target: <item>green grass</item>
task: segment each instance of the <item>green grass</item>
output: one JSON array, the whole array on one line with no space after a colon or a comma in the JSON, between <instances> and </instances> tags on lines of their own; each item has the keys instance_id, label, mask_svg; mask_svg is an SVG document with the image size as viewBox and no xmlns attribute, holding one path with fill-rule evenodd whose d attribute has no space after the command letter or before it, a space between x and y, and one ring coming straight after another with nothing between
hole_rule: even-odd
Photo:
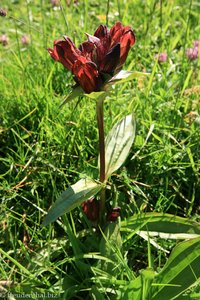
<instances>
[{"instance_id":1,"label":"green grass","mask_svg":"<svg viewBox=\"0 0 200 300\"><path fill-rule=\"evenodd\" d=\"M70 73L51 59L46 49L53 46L53 41L65 34L71 37L78 45L85 39L84 32L92 34L100 23L105 22L107 17L109 27L119 20L126 25L130 24L136 32L136 43L130 52L124 69L149 72L150 76L144 80L138 80L114 87L105 104L105 120L106 132L122 117L134 112L137 124L136 139L126 163L109 179L113 186L106 194L110 202L116 201L121 208L121 220L143 212L165 212L199 221L199 210L200 182L199 174L200 162L200 101L200 77L199 73L200 60L190 61L185 56L185 49L191 46L193 41L199 39L200 29L199 17L200 9L196 2L186 1L109 1L109 7L106 0L100 2L85 0L76 5L66 6L62 0L62 9L53 9L48 1L10 1L2 0L0 5L8 10L8 17L1 19L0 34L6 33L10 40L7 46L0 45L0 189L1 196L0 237L1 248L0 253L0 288L3 280L12 281L11 286L5 288L15 293L33 293L32 299L37 299L37 294L48 293L56 294L58 299L118 299L125 283L132 280L144 269L149 266L147 243L136 234L124 244L127 233L122 231L122 248L117 251L115 258L118 264L112 278L109 269L108 254L102 255L108 265L103 267L99 252L99 235L94 235L91 226L79 207L61 219L61 223L56 222L45 228L40 227L46 212L62 191L75 182L84 174L97 176L98 138L95 103L87 97L76 99L63 107L59 108L64 97L70 92L73 79ZM168 254L151 246L152 265L155 271L159 271L168 259ZM159 65L154 58L156 53L168 52L168 61ZM158 239L157 243L167 250L171 250L177 242ZM30 36L30 44L26 46L21 45L21 37L24 33ZM143 146L151 126L154 126L147 143ZM191 118L191 112L196 113L195 118Z\"/></svg>"}]
</instances>

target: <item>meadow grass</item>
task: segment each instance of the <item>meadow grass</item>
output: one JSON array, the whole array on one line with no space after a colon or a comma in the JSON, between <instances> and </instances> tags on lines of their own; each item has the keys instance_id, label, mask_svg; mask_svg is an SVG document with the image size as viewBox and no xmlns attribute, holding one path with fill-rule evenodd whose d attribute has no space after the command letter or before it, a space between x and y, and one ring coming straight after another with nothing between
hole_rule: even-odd
<instances>
[{"instance_id":1,"label":"meadow grass","mask_svg":"<svg viewBox=\"0 0 200 300\"><path fill-rule=\"evenodd\" d=\"M200 38L199 3L190 1L99 1L85 0L68 6L62 0L62 10L58 7L53 8L48 1L10 1L2 0L0 5L8 10L8 16L1 19L0 34L6 33L10 38L7 46L0 45L0 141L1 200L0 231L1 249L0 288L2 281L7 281L6 289L16 293L33 293L30 299L38 299L37 293L51 293L59 299L120 299L120 291L127 281L132 281L144 269L151 265L156 272L161 269L167 260L168 254L161 250L151 246L150 261L147 249L149 244L136 235L123 244L126 234L122 235L123 251L116 252L118 264L113 275L103 269L98 247L98 237L94 236L92 227L79 207L62 218L62 222L56 222L49 226L42 228L40 226L46 212L62 191L75 182L84 174L97 176L98 138L95 104L92 100L86 97L79 98L60 108L61 102L70 91L74 81L71 74L50 58L46 48L52 47L54 40L66 35L79 44L85 39L84 32L92 34L100 23L108 22L109 27L119 20L124 24L133 26L136 36L136 42L129 55L124 68L128 70L144 71L150 73L149 78L135 80L130 83L114 86L105 103L105 127L107 132L116 121L134 111L137 123L136 138L126 163L110 179L112 187L107 196L110 201L115 201L121 208L121 220L143 212L165 212L199 221L200 117L199 59L192 61L188 60L185 54L186 48L191 47L193 41ZM157 239L157 243L170 251L178 241ZM160 63L155 59L155 55L164 51L169 55L166 62ZM26 33L29 37L30 45L22 45L21 38ZM148 141L144 142L150 130ZM50 298L45 294L42 299Z\"/></svg>"}]
</instances>

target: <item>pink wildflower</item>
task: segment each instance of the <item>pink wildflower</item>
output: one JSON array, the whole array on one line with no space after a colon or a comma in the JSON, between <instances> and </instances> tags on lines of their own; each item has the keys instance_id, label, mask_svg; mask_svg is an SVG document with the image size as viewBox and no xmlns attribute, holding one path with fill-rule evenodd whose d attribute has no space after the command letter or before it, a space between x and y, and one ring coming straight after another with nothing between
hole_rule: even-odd
<instances>
[{"instance_id":1,"label":"pink wildflower","mask_svg":"<svg viewBox=\"0 0 200 300\"><path fill-rule=\"evenodd\" d=\"M197 40L193 41L193 47L198 47L200 44L200 40Z\"/></svg>"},{"instance_id":2,"label":"pink wildflower","mask_svg":"<svg viewBox=\"0 0 200 300\"><path fill-rule=\"evenodd\" d=\"M9 40L8 36L4 34L0 37L0 43L4 46L6 46L8 44Z\"/></svg>"},{"instance_id":3,"label":"pink wildflower","mask_svg":"<svg viewBox=\"0 0 200 300\"><path fill-rule=\"evenodd\" d=\"M186 49L186 55L189 60L196 60L198 57L198 47L192 47L194 48L190 48Z\"/></svg>"},{"instance_id":4,"label":"pink wildflower","mask_svg":"<svg viewBox=\"0 0 200 300\"><path fill-rule=\"evenodd\" d=\"M24 45L28 45L29 43L29 37L27 35L23 35L21 38L21 43Z\"/></svg>"},{"instance_id":5,"label":"pink wildflower","mask_svg":"<svg viewBox=\"0 0 200 300\"><path fill-rule=\"evenodd\" d=\"M52 7L55 7L60 5L60 0L51 0Z\"/></svg>"},{"instance_id":6,"label":"pink wildflower","mask_svg":"<svg viewBox=\"0 0 200 300\"><path fill-rule=\"evenodd\" d=\"M157 54L155 57L155 59L157 59L159 63L162 63L166 61L168 57L167 53L163 52L164 53Z\"/></svg>"}]
</instances>

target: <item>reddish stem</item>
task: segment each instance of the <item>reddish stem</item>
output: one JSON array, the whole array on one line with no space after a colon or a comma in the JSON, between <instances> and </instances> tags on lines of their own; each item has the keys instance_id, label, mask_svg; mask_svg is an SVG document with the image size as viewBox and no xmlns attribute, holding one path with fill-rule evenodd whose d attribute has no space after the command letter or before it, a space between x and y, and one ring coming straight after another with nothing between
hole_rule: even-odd
<instances>
[{"instance_id":1,"label":"reddish stem","mask_svg":"<svg viewBox=\"0 0 200 300\"><path fill-rule=\"evenodd\" d=\"M99 144L100 162L100 181L103 183L105 180L105 144L104 127L104 121L103 106L104 98L103 100L102 98L98 100L97 105L97 118L99 137Z\"/></svg>"},{"instance_id":2,"label":"reddish stem","mask_svg":"<svg viewBox=\"0 0 200 300\"><path fill-rule=\"evenodd\" d=\"M100 165L100 180L103 184L104 183L106 178L105 175L105 145L104 126L104 115L103 110L104 96L97 101L97 107L96 105L97 113L97 118L99 137L99 145ZM100 195L100 221L103 225L104 218L105 204L105 188L103 188Z\"/></svg>"}]
</instances>

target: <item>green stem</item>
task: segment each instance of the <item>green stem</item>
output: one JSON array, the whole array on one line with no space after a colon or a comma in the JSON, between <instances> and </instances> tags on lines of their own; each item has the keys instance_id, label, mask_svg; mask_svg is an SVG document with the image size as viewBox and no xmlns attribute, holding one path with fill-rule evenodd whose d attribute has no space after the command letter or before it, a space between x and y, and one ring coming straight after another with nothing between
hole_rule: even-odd
<instances>
[{"instance_id":1,"label":"green stem","mask_svg":"<svg viewBox=\"0 0 200 300\"><path fill-rule=\"evenodd\" d=\"M110 4L110 0L107 0L107 5L106 18L106 24L108 27L109 16Z\"/></svg>"},{"instance_id":2,"label":"green stem","mask_svg":"<svg viewBox=\"0 0 200 300\"><path fill-rule=\"evenodd\" d=\"M96 105L97 113L97 120L99 136L99 143L100 163L100 182L104 183L106 178L105 175L105 145L104 126L104 115L103 110L104 96L97 101L97 107ZM103 188L100 195L100 222L102 222L104 217L105 205L105 188Z\"/></svg>"}]
</instances>

